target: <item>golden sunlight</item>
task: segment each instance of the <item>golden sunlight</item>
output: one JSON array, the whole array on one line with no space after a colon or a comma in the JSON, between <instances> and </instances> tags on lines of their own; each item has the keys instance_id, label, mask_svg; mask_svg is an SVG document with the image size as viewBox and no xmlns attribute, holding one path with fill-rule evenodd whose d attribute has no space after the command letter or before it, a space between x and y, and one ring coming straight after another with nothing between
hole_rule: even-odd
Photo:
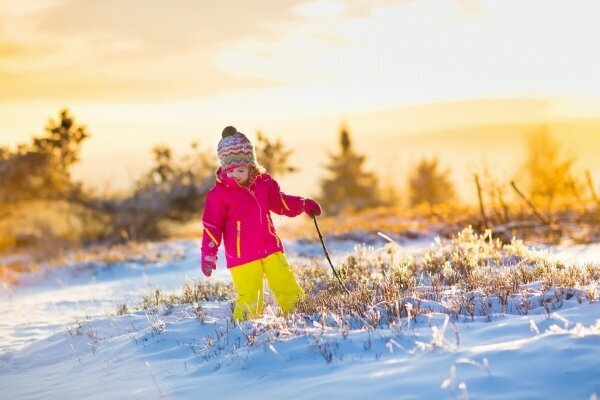
<instances>
[{"instance_id":1,"label":"golden sunlight","mask_svg":"<svg viewBox=\"0 0 600 400\"><path fill-rule=\"evenodd\" d=\"M4 1L0 7L0 144L13 147L41 131L46 120L65 106L89 127L92 136L75 171L78 177L96 184L110 182L124 189L150 161L150 147L164 142L182 151L192 140L213 148L222 126L232 123L251 134L259 130L282 138L293 147L296 158L311 171L292 180L306 190L318 178L318 168L312 167L336 141L336 131L344 121L371 157L379 146L370 137L398 145L390 154L438 153L450 163L467 158L469 163L486 156L493 158L496 149L485 145L450 158L441 142L464 143L455 129L513 123L572 123L584 132L577 120L599 118L600 58L595 50L597 1L582 1L567 5L561 1L424 0L412 1L266 1L250 6L238 2L235 13L227 3L183 1L174 6L150 5L134 1L91 3L68 0L40 0L28 2ZM431 132L445 133L409 152L402 137L420 135L424 138ZM405 165L415 156L402 156ZM463 162L454 169L468 171ZM55 22L67 18L68 25ZM509 151L512 158L520 152Z\"/></svg>"}]
</instances>

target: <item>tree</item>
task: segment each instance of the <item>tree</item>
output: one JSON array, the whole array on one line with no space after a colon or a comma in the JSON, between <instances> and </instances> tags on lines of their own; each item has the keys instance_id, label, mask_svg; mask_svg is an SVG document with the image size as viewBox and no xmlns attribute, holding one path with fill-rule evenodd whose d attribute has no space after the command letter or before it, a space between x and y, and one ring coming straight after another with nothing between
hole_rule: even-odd
<instances>
[{"instance_id":1,"label":"tree","mask_svg":"<svg viewBox=\"0 0 600 400\"><path fill-rule=\"evenodd\" d=\"M162 235L160 223L164 221L186 222L200 213L203 203L203 199L214 182L213 174L216 169L216 162L212 153L199 149L197 143L191 143L192 152L178 160L174 160L171 148L166 145L155 146L152 150L155 164L138 180L134 193L126 199L96 202L95 207L111 215L113 236L119 234L128 238L137 239L152 237L158 237Z\"/></svg>"},{"instance_id":2,"label":"tree","mask_svg":"<svg viewBox=\"0 0 600 400\"><path fill-rule=\"evenodd\" d=\"M52 166L52 160L46 155L25 150L17 150L0 162L0 200L3 204L14 203L25 200L48 197L51 193L55 193L58 185L53 179L50 179L53 175L51 171Z\"/></svg>"},{"instance_id":3,"label":"tree","mask_svg":"<svg viewBox=\"0 0 600 400\"><path fill-rule=\"evenodd\" d=\"M82 142L89 137L85 127L77 125L67 109L62 109L57 121L50 120L45 128L46 134L41 137L34 137L32 144L28 145L21 144L12 152L7 149L0 150L0 200L5 203L12 203L25 200L38 199L54 199L63 198L75 191L79 190L79 185L71 181L70 169L79 159L80 150Z\"/></svg>"},{"instance_id":4,"label":"tree","mask_svg":"<svg viewBox=\"0 0 600 400\"><path fill-rule=\"evenodd\" d=\"M34 138L33 143L33 150L43 154L51 154L56 160L61 172L68 176L70 167L79 160L80 151L82 142L89 137L86 127L82 125L77 125L67 109L60 110L59 121L49 120L45 128L47 135L41 138Z\"/></svg>"},{"instance_id":5,"label":"tree","mask_svg":"<svg viewBox=\"0 0 600 400\"><path fill-rule=\"evenodd\" d=\"M426 158L422 158L413 170L409 177L409 184L410 206L417 206L422 204L435 205L449 202L455 200L455 189L449 177L451 170L440 171L437 156L430 160Z\"/></svg>"},{"instance_id":6,"label":"tree","mask_svg":"<svg viewBox=\"0 0 600 400\"><path fill-rule=\"evenodd\" d=\"M268 138L258 131L257 136L256 152L258 161L266 170L270 174L276 176L281 176L290 173L298 172L298 167L290 166L288 160L293 151L285 149L283 142L279 139L273 141Z\"/></svg>"},{"instance_id":7,"label":"tree","mask_svg":"<svg viewBox=\"0 0 600 400\"><path fill-rule=\"evenodd\" d=\"M359 210L380 205L381 201L379 195L377 178L373 173L364 171L364 164L366 157L358 154L354 151L348 130L342 126L339 136L340 153L329 156L331 159L326 167L330 176L321 181L322 196L319 201L328 213L335 214L346 208Z\"/></svg>"},{"instance_id":8,"label":"tree","mask_svg":"<svg viewBox=\"0 0 600 400\"><path fill-rule=\"evenodd\" d=\"M164 184L170 182L174 177L176 173L174 164L173 166L172 152L171 148L166 145L158 145L152 148L152 152L155 164L146 175L140 180L141 186L158 185Z\"/></svg>"},{"instance_id":9,"label":"tree","mask_svg":"<svg viewBox=\"0 0 600 400\"><path fill-rule=\"evenodd\" d=\"M574 157L567 157L563 155L560 143L549 134L547 126L541 126L527 137L527 149L526 158L522 168L531 200L535 204L539 204L550 210L555 203L562 200L568 202L572 201L573 193L580 185L573 173Z\"/></svg>"},{"instance_id":10,"label":"tree","mask_svg":"<svg viewBox=\"0 0 600 400\"><path fill-rule=\"evenodd\" d=\"M132 193L124 197L115 197L109 198L91 195L75 199L80 205L102 217L107 223L101 238L115 240L137 240L164 237L164 222L187 222L195 217L199 217L205 195L214 184L214 172L216 168L216 161L213 153L199 149L197 143L191 143L192 152L176 160L171 149L168 145L158 145L153 148L154 165L139 178Z\"/></svg>"}]
</instances>

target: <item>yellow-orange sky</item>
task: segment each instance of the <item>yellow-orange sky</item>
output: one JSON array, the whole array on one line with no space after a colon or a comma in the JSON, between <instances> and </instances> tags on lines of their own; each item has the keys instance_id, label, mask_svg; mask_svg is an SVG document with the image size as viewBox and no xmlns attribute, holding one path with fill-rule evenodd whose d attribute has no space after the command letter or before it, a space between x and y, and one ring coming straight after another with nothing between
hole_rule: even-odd
<instances>
[{"instance_id":1,"label":"yellow-orange sky","mask_svg":"<svg viewBox=\"0 0 600 400\"><path fill-rule=\"evenodd\" d=\"M339 122L346 121L353 130L358 144L368 142L370 136L391 136L487 123L600 117L600 32L597 27L600 4L594 0L568 1L550 0L367 0L327 1L257 0L253 1L131 0L84 1L76 0L3 0L0 4L0 145L14 145L40 133L47 118L66 105L94 136L84 147L83 161L76 173L96 183L109 182L119 187L131 182L149 162L149 148L163 142L181 150L194 139L213 149L223 126L231 124L252 135L257 129L282 138L298 149L297 163L309 165L298 186L303 190L316 182L317 164L326 150L334 148Z\"/></svg>"}]
</instances>

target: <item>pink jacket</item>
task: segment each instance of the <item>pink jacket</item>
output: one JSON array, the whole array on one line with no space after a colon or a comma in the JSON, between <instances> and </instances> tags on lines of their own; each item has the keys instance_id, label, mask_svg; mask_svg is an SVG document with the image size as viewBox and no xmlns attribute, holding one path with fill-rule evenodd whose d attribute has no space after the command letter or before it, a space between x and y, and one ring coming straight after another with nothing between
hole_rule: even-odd
<instances>
[{"instance_id":1,"label":"pink jacket","mask_svg":"<svg viewBox=\"0 0 600 400\"><path fill-rule=\"evenodd\" d=\"M291 217L297 216L303 212L305 199L301 197L288 195L282 193L278 184L269 174L265 173L260 174L253 178L248 187L241 186L235 179L229 177L217 170L216 185L210 189L207 195L202 221L204 226L202 241L202 258L211 260L215 257L222 238L224 243L227 265L230 268L262 258L278 251L283 251L283 245L274 228L270 212Z\"/></svg>"}]
</instances>

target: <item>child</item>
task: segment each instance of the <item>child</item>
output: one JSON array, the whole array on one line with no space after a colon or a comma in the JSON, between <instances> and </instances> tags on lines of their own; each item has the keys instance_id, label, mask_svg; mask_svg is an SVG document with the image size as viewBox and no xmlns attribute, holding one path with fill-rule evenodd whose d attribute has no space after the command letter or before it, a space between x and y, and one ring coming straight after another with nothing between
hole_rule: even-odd
<instances>
[{"instance_id":1,"label":"child","mask_svg":"<svg viewBox=\"0 0 600 400\"><path fill-rule=\"evenodd\" d=\"M258 316L262 312L263 302L263 273L282 311L286 314L293 309L298 299L304 296L302 288L298 285L283 251L283 245L274 228L270 212L293 217L305 212L310 216L321 214L321 208L315 200L283 194L278 184L257 162L253 145L243 133L239 132L230 125L223 130L217 151L221 167L216 174L216 185L208 191L202 220L204 227L203 231L201 264L203 272L208 278L216 267L217 251L223 237L227 264L238 295L233 314L234 320L241 321Z\"/></svg>"}]
</instances>

